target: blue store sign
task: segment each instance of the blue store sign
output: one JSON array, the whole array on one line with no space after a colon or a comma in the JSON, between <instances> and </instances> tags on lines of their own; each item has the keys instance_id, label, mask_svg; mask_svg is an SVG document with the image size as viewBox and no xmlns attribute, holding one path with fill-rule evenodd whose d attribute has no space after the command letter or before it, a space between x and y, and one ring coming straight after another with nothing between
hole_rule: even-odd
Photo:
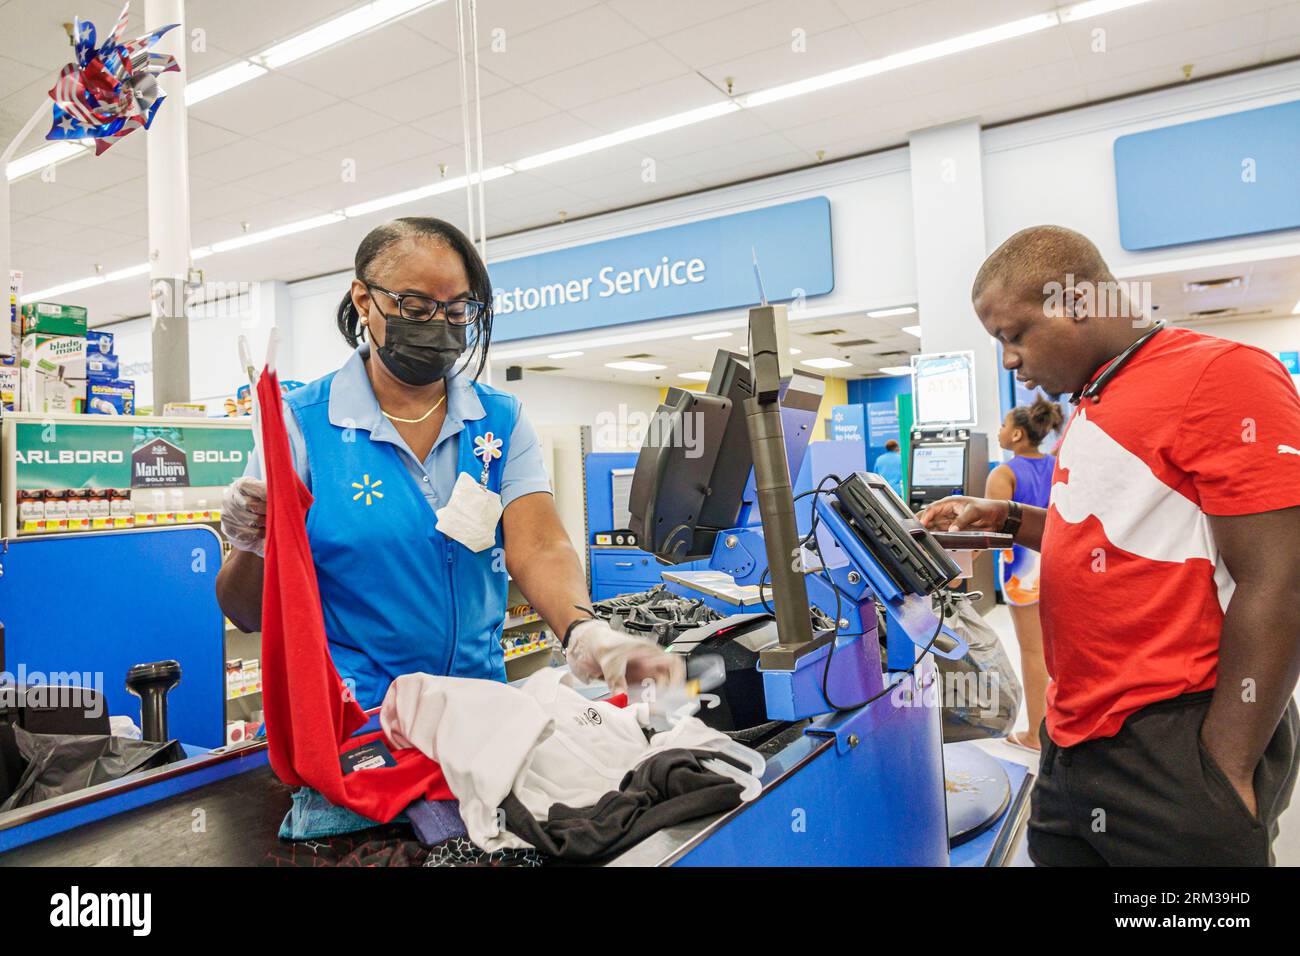
<instances>
[{"instance_id":1,"label":"blue store sign","mask_svg":"<svg viewBox=\"0 0 1300 956\"><path fill-rule=\"evenodd\" d=\"M494 291L494 341L507 341L753 305L759 301L752 256L756 250L769 302L826 294L834 288L829 201L824 196L491 264L489 269Z\"/></svg>"},{"instance_id":2,"label":"blue store sign","mask_svg":"<svg viewBox=\"0 0 1300 956\"><path fill-rule=\"evenodd\" d=\"M833 405L831 420L832 440L839 441L864 441L864 410L862 404Z\"/></svg>"}]
</instances>

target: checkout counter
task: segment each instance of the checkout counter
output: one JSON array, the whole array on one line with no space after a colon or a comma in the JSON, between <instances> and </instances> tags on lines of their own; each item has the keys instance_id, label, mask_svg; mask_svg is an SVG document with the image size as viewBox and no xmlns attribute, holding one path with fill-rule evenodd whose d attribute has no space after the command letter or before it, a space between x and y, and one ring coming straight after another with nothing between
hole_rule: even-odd
<instances>
[{"instance_id":1,"label":"checkout counter","mask_svg":"<svg viewBox=\"0 0 1300 956\"><path fill-rule=\"evenodd\" d=\"M1027 820L1030 779L1022 766L997 761L971 745L942 745L936 656L960 656L964 642L943 624L943 594L956 566L887 486L860 472L822 483L803 496L814 526L800 534L790 479L802 462L817 404L789 371L788 350L778 346L785 310L775 305L751 312L750 360L721 353L708 392L671 394L662 412L667 440L644 449L635 462L629 521L640 548L664 562L690 563L757 590L766 612L728 618L676 638L672 653L721 655L726 659L725 708L707 705L699 714L763 755L766 762L759 795L731 811L661 830L605 865L1003 865L1010 861ZM0 814L0 865L250 865L263 860L290 803L290 791L270 771L264 738L228 746L195 749L182 760ZM683 414L705 415L704 434L723 436L704 456L689 457L670 437Z\"/></svg>"}]
</instances>

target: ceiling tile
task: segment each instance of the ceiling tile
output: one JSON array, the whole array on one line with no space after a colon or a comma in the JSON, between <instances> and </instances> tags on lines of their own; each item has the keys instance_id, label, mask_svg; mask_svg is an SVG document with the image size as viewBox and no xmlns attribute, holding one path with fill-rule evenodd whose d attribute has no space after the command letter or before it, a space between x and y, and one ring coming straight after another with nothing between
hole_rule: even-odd
<instances>
[{"instance_id":1,"label":"ceiling tile","mask_svg":"<svg viewBox=\"0 0 1300 956\"><path fill-rule=\"evenodd\" d=\"M411 30L402 28L400 21L290 65L281 71L286 75L342 98L349 98L409 78L420 72L450 61L455 57L455 52Z\"/></svg>"},{"instance_id":2,"label":"ceiling tile","mask_svg":"<svg viewBox=\"0 0 1300 956\"><path fill-rule=\"evenodd\" d=\"M499 133L529 122L547 117L559 111L554 106L521 87L512 87L499 93L483 98L480 111L484 136ZM434 115L419 124L420 128L433 131L447 143L463 143L461 110L457 107ZM474 118L471 113L471 138L474 134L472 122Z\"/></svg>"},{"instance_id":3,"label":"ceiling tile","mask_svg":"<svg viewBox=\"0 0 1300 956\"><path fill-rule=\"evenodd\" d=\"M258 138L263 142L274 144L284 149L309 154L313 149L336 147L352 141L378 135L394 126L394 121L348 101L336 102L286 120L262 132Z\"/></svg>"},{"instance_id":4,"label":"ceiling tile","mask_svg":"<svg viewBox=\"0 0 1300 956\"><path fill-rule=\"evenodd\" d=\"M193 173L215 183L224 183L246 180L249 176L279 167L297 158L296 154L261 140L245 139L192 158L189 166Z\"/></svg>"},{"instance_id":5,"label":"ceiling tile","mask_svg":"<svg viewBox=\"0 0 1300 956\"><path fill-rule=\"evenodd\" d=\"M745 9L660 37L659 41L667 50L692 67L698 69L768 50L791 49L796 42L836 27L847 26L849 21L831 0L769 0L763 3L751 4ZM814 67L808 72L821 72Z\"/></svg>"},{"instance_id":6,"label":"ceiling tile","mask_svg":"<svg viewBox=\"0 0 1300 956\"><path fill-rule=\"evenodd\" d=\"M247 56L326 21L346 10L357 6L356 0L311 0L307 3L288 0L269 2L265 0L187 0L186 9L188 30L202 29L208 42L239 56Z\"/></svg>"},{"instance_id":7,"label":"ceiling tile","mask_svg":"<svg viewBox=\"0 0 1300 956\"><path fill-rule=\"evenodd\" d=\"M691 75L651 84L634 91L607 98L570 110L574 116L599 128L601 132L611 132L666 116L725 101L727 96L702 77Z\"/></svg>"},{"instance_id":8,"label":"ceiling tile","mask_svg":"<svg viewBox=\"0 0 1300 956\"><path fill-rule=\"evenodd\" d=\"M645 35L609 7L597 5L571 17L554 21L524 33L508 36L506 50L489 56L484 64L497 74L516 84L525 83L546 75L570 68L587 60L593 49L593 41L598 38L599 50L602 55L635 46L645 41Z\"/></svg>"},{"instance_id":9,"label":"ceiling tile","mask_svg":"<svg viewBox=\"0 0 1300 956\"><path fill-rule=\"evenodd\" d=\"M750 5L751 0L709 0L705 3L698 0L658 0L650 4L643 0L609 0L609 5L649 37L658 37L678 32L726 15L740 12Z\"/></svg>"},{"instance_id":10,"label":"ceiling tile","mask_svg":"<svg viewBox=\"0 0 1300 956\"><path fill-rule=\"evenodd\" d=\"M198 119L243 135L253 135L316 113L337 102L337 98L284 75L268 73L222 94L203 101L191 107L189 112Z\"/></svg>"},{"instance_id":11,"label":"ceiling tile","mask_svg":"<svg viewBox=\"0 0 1300 956\"><path fill-rule=\"evenodd\" d=\"M504 29L507 46L516 36L597 6L597 0L547 0L543 3L536 0L485 0L478 8L478 24L481 43L490 43L492 30ZM407 27L435 40L454 52L457 48L455 8L451 3L445 3L405 18L402 22Z\"/></svg>"},{"instance_id":12,"label":"ceiling tile","mask_svg":"<svg viewBox=\"0 0 1300 956\"><path fill-rule=\"evenodd\" d=\"M450 62L424 70L396 83L391 83L377 89L354 95L350 99L365 108L398 121L408 123L454 107L458 108L461 101L459 62ZM507 88L510 83L483 67L480 71L480 87L484 98Z\"/></svg>"},{"instance_id":13,"label":"ceiling tile","mask_svg":"<svg viewBox=\"0 0 1300 956\"><path fill-rule=\"evenodd\" d=\"M539 78L530 84L530 90L561 109L569 109L675 77L690 75L691 71L682 62L655 43L644 43L637 46L593 59L580 65Z\"/></svg>"}]
</instances>

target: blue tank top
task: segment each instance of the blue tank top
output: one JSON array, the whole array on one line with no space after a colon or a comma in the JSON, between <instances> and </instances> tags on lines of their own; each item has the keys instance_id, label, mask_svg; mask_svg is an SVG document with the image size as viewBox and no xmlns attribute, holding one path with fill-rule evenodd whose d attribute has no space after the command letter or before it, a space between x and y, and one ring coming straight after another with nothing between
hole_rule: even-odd
<instances>
[{"instance_id":1,"label":"blue tank top","mask_svg":"<svg viewBox=\"0 0 1300 956\"><path fill-rule=\"evenodd\" d=\"M1044 508L1048 506L1056 457L1049 455L1045 455L1040 458L1014 457L1007 463L1014 473L1016 480L1013 501L1034 507Z\"/></svg>"}]
</instances>

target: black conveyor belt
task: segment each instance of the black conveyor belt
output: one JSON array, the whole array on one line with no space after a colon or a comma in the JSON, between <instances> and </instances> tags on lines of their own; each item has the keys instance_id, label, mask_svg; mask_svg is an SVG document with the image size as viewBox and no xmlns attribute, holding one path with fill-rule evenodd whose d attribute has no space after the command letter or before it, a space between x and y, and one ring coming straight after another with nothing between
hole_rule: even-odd
<instances>
[{"instance_id":1,"label":"black conveyor belt","mask_svg":"<svg viewBox=\"0 0 1300 956\"><path fill-rule=\"evenodd\" d=\"M249 866L259 864L274 844L278 828L290 804L290 788L281 783L266 765L122 814L92 823L0 854L0 866ZM201 819L202 831L195 832Z\"/></svg>"}]
</instances>

